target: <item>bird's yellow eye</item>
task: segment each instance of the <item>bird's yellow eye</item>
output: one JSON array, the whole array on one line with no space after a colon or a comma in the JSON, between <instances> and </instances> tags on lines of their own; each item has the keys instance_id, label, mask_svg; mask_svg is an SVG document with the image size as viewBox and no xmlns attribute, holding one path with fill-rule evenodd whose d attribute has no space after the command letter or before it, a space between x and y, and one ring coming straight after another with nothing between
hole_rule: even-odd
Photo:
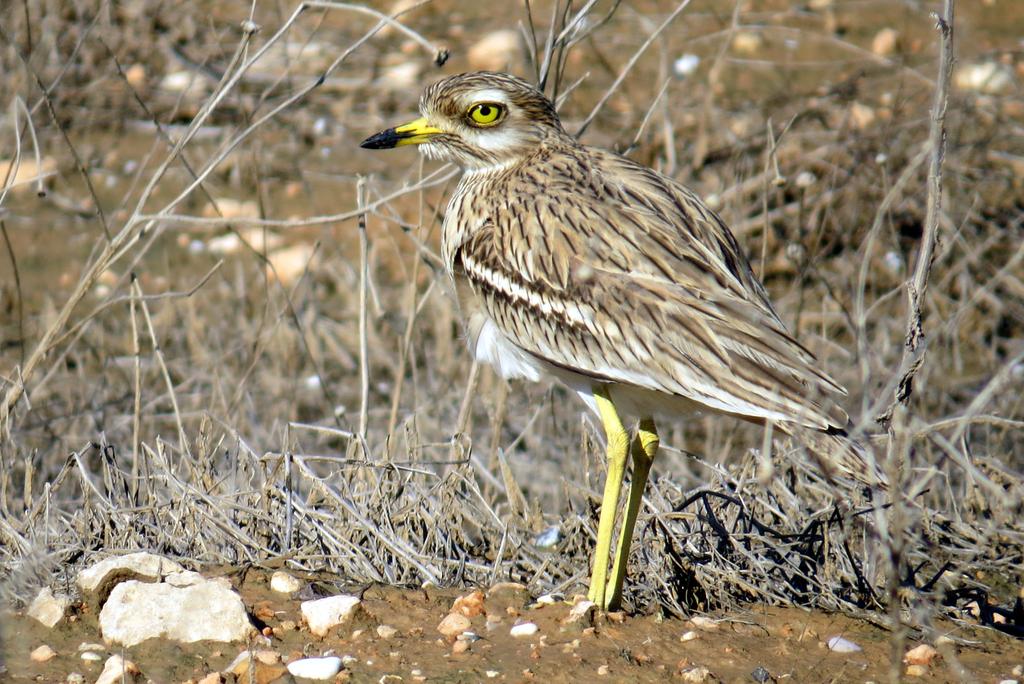
<instances>
[{"instance_id":1,"label":"bird's yellow eye","mask_svg":"<svg viewBox=\"0 0 1024 684\"><path fill-rule=\"evenodd\" d=\"M499 122L504 111L504 107L496 103L479 103L472 106L468 112L468 118L474 125L481 126L490 126Z\"/></svg>"}]
</instances>

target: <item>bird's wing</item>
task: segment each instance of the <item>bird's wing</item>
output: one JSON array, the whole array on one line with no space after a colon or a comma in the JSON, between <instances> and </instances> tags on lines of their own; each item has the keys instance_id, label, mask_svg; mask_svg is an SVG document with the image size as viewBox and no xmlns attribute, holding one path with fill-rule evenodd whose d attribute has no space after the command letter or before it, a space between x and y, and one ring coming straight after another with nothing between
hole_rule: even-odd
<instances>
[{"instance_id":1,"label":"bird's wing","mask_svg":"<svg viewBox=\"0 0 1024 684\"><path fill-rule=\"evenodd\" d=\"M468 282L478 304L506 337L524 350L552 364L601 381L623 382L688 398L713 408L749 417L792 422L819 429L845 426L848 418L828 397L845 391L815 367L814 357L785 330L737 243L723 223L688 190L661 175L614 154L580 149L548 161L542 174L526 170L506 180L508 186L473 204L484 223L452 251L453 269Z\"/></svg>"}]
</instances>

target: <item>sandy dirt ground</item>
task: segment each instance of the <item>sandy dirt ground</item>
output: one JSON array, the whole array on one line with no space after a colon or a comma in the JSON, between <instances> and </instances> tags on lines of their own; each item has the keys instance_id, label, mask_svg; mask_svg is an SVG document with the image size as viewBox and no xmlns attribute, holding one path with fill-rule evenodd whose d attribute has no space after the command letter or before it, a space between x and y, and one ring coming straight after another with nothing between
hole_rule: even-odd
<instances>
[{"instance_id":1,"label":"sandy dirt ground","mask_svg":"<svg viewBox=\"0 0 1024 684\"><path fill-rule=\"evenodd\" d=\"M270 591L269 571L234 569L205 574L228 577L239 590L256 626L263 632L246 645L203 642L188 645L153 639L132 648L101 650L102 660L83 661L81 645L102 643L96 615L81 607L73 618L50 630L23 615L7 614L3 620L4 682L66 682L70 673L80 673L87 682L95 681L107 657L116 653L137 664L144 682L195 682L227 668L247 648L272 663L255 668L255 682L295 682L284 665L305 656L338 655L346 664L333 681L370 682L515 682L660 681L783 682L887 682L891 657L890 633L867 622L817 611L752 605L743 610L686 620L615 613L570 622L570 599L539 602L518 585L507 583L486 589L481 612L470 619L472 636L445 636L437 629L457 598L470 592L436 588L408 589L374 586L352 591L363 599L357 615L322 638L313 636L301 620L300 601L338 592L321 576L291 597ZM939 645L947 657L939 656L907 681L938 682L999 682L1015 679L1024 663L1024 644L998 632L948 624L949 636L964 643ZM835 636L848 640L863 650L851 653L832 652L827 644ZM29 654L45 643L57 654L46 662L33 662ZM512 626L532 621L539 629L531 636L511 636ZM247 682L249 677L227 674L203 681ZM911 638L904 651L919 645Z\"/></svg>"}]
</instances>

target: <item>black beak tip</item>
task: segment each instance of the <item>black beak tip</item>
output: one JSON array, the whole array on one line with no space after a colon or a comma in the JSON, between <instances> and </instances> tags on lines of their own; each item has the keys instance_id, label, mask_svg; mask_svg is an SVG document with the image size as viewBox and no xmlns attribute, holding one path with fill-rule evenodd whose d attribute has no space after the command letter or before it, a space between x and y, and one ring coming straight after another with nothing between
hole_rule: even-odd
<instances>
[{"instance_id":1,"label":"black beak tip","mask_svg":"<svg viewBox=\"0 0 1024 684\"><path fill-rule=\"evenodd\" d=\"M399 140L399 137L393 128L391 128L371 136L360 143L360 147L366 149L387 149L394 148Z\"/></svg>"}]
</instances>

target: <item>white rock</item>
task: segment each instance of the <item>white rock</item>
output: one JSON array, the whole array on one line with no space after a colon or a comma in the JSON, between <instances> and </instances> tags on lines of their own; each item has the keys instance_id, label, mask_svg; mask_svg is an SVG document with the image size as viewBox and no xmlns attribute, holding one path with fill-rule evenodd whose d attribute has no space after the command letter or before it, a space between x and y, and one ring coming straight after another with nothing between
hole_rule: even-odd
<instances>
[{"instance_id":1,"label":"white rock","mask_svg":"<svg viewBox=\"0 0 1024 684\"><path fill-rule=\"evenodd\" d=\"M520 38L517 31L508 29L488 33L470 48L467 53L468 61L472 70L482 70L499 71L507 69L515 59L520 47Z\"/></svg>"},{"instance_id":2,"label":"white rock","mask_svg":"<svg viewBox=\"0 0 1024 684\"><path fill-rule=\"evenodd\" d=\"M1003 679L1005 680L1000 680L998 684L1019 684L1018 680L1014 679Z\"/></svg>"},{"instance_id":3,"label":"white rock","mask_svg":"<svg viewBox=\"0 0 1024 684\"><path fill-rule=\"evenodd\" d=\"M953 77L955 85L962 90L970 90L991 95L1004 94L1012 90L1014 83L1013 73L1010 68L997 62L992 61L976 64L971 64L958 68Z\"/></svg>"},{"instance_id":4,"label":"white rock","mask_svg":"<svg viewBox=\"0 0 1024 684\"><path fill-rule=\"evenodd\" d=\"M700 637L699 633L693 630L689 630L683 634L680 638L680 642L686 642L694 640L701 638Z\"/></svg>"},{"instance_id":5,"label":"white rock","mask_svg":"<svg viewBox=\"0 0 1024 684\"><path fill-rule=\"evenodd\" d=\"M817 181L817 177L814 173L807 171L803 171L798 174L795 180L796 186L801 189L806 189L812 186Z\"/></svg>"},{"instance_id":6,"label":"white rock","mask_svg":"<svg viewBox=\"0 0 1024 684\"><path fill-rule=\"evenodd\" d=\"M270 585L271 589L276 592L286 594L291 594L300 590L303 586L303 582L297 578L284 571L276 571L271 575Z\"/></svg>"},{"instance_id":7,"label":"white rock","mask_svg":"<svg viewBox=\"0 0 1024 684\"><path fill-rule=\"evenodd\" d=\"M301 613L312 633L317 636L325 636L331 628L349 621L354 614L360 603L360 598L343 594L326 598L302 602L300 606Z\"/></svg>"},{"instance_id":8,"label":"white rock","mask_svg":"<svg viewBox=\"0 0 1024 684\"><path fill-rule=\"evenodd\" d=\"M69 599L62 596L56 597L48 587L43 587L27 608L27 615L47 627L52 628L63 618L70 603Z\"/></svg>"},{"instance_id":9,"label":"white rock","mask_svg":"<svg viewBox=\"0 0 1024 684\"><path fill-rule=\"evenodd\" d=\"M534 622L525 622L513 626L510 631L511 636L519 638L520 637L528 637L534 635L539 631L539 627Z\"/></svg>"},{"instance_id":10,"label":"white rock","mask_svg":"<svg viewBox=\"0 0 1024 684\"><path fill-rule=\"evenodd\" d=\"M700 57L696 55L687 53L682 55L673 62L673 72L678 77L684 77L693 73L698 67L700 63Z\"/></svg>"},{"instance_id":11,"label":"white rock","mask_svg":"<svg viewBox=\"0 0 1024 684\"><path fill-rule=\"evenodd\" d=\"M587 600L582 600L575 604L570 611L568 620L571 624L585 619L596 610L596 605L594 602Z\"/></svg>"},{"instance_id":12,"label":"white rock","mask_svg":"<svg viewBox=\"0 0 1024 684\"><path fill-rule=\"evenodd\" d=\"M553 525L548 527L535 537L533 541L534 545L542 549L550 549L555 547L561 541L562 537L560 526Z\"/></svg>"},{"instance_id":13,"label":"white rock","mask_svg":"<svg viewBox=\"0 0 1024 684\"><path fill-rule=\"evenodd\" d=\"M831 651L839 653L850 653L859 652L863 649L859 645L840 636L833 636L828 639L826 643Z\"/></svg>"},{"instance_id":14,"label":"white rock","mask_svg":"<svg viewBox=\"0 0 1024 684\"><path fill-rule=\"evenodd\" d=\"M89 642L81 642L77 649L78 652L89 651L106 651L106 647L104 644Z\"/></svg>"},{"instance_id":15,"label":"white rock","mask_svg":"<svg viewBox=\"0 0 1024 684\"><path fill-rule=\"evenodd\" d=\"M491 670L486 670L485 675L489 678L494 678L499 677L500 673L499 671Z\"/></svg>"},{"instance_id":16,"label":"white rock","mask_svg":"<svg viewBox=\"0 0 1024 684\"><path fill-rule=\"evenodd\" d=\"M267 255L268 263L266 270L268 277L276 279L284 285L289 285L302 276L310 269L314 267L313 259L316 251L312 245L299 244L277 250Z\"/></svg>"},{"instance_id":17,"label":"white rock","mask_svg":"<svg viewBox=\"0 0 1024 684\"><path fill-rule=\"evenodd\" d=\"M708 668L701 666L694 666L681 671L679 675L681 680L685 682L692 682L696 683L705 682L713 680L714 676Z\"/></svg>"},{"instance_id":18,"label":"white rock","mask_svg":"<svg viewBox=\"0 0 1024 684\"><path fill-rule=\"evenodd\" d=\"M133 662L125 660L119 655L113 655L105 663L104 668L95 684L123 684L137 681L135 676L139 674L139 670Z\"/></svg>"},{"instance_id":19,"label":"white rock","mask_svg":"<svg viewBox=\"0 0 1024 684\"><path fill-rule=\"evenodd\" d=\"M719 629L719 624L710 618L703 616L695 616L688 621L696 628L703 631L715 631Z\"/></svg>"},{"instance_id":20,"label":"white rock","mask_svg":"<svg viewBox=\"0 0 1024 684\"><path fill-rule=\"evenodd\" d=\"M56 652L49 646L44 644L33 650L30 654L30 659L34 662L46 662L56 656Z\"/></svg>"},{"instance_id":21,"label":"white rock","mask_svg":"<svg viewBox=\"0 0 1024 684\"><path fill-rule=\"evenodd\" d=\"M94 651L86 651L81 654L80 658L85 661L94 662L102 661L103 657L101 654Z\"/></svg>"},{"instance_id":22,"label":"white rock","mask_svg":"<svg viewBox=\"0 0 1024 684\"><path fill-rule=\"evenodd\" d=\"M293 676L311 679L324 680L333 678L341 669L342 661L340 657L329 656L331 657L322 657L306 658L294 661L287 665L287 669Z\"/></svg>"},{"instance_id":23,"label":"white rock","mask_svg":"<svg viewBox=\"0 0 1024 684\"><path fill-rule=\"evenodd\" d=\"M161 637L186 643L204 640L227 642L244 641L253 629L239 595L218 582L208 581L184 587L176 587L166 584L151 584L131 580L115 586L100 614L99 623L104 640L129 647L151 638Z\"/></svg>"},{"instance_id":24,"label":"white rock","mask_svg":"<svg viewBox=\"0 0 1024 684\"><path fill-rule=\"evenodd\" d=\"M65 684L85 684L85 677L80 673L75 672L71 672L66 676Z\"/></svg>"},{"instance_id":25,"label":"white rock","mask_svg":"<svg viewBox=\"0 0 1024 684\"><path fill-rule=\"evenodd\" d=\"M421 68L417 62L407 62L388 67L383 72L378 82L383 87L392 90L403 90L414 87L419 81Z\"/></svg>"},{"instance_id":26,"label":"white rock","mask_svg":"<svg viewBox=\"0 0 1024 684\"><path fill-rule=\"evenodd\" d=\"M178 71L167 74L160 82L160 88L168 91L180 93L198 87L196 82L202 78L189 71Z\"/></svg>"},{"instance_id":27,"label":"white rock","mask_svg":"<svg viewBox=\"0 0 1024 684\"><path fill-rule=\"evenodd\" d=\"M161 556L146 552L139 552L125 555L111 557L93 565L79 573L76 582L83 594L87 596L97 596L101 602L118 582L131 579L153 581L158 581L168 574L185 570L180 564Z\"/></svg>"},{"instance_id":28,"label":"white rock","mask_svg":"<svg viewBox=\"0 0 1024 684\"><path fill-rule=\"evenodd\" d=\"M379 625L376 630L378 637L382 639L390 639L397 635L398 631L395 627L388 625Z\"/></svg>"},{"instance_id":29,"label":"white rock","mask_svg":"<svg viewBox=\"0 0 1024 684\"><path fill-rule=\"evenodd\" d=\"M238 234L234 233L228 233L223 235L211 238L205 243L198 241L198 248L194 251L197 253L207 250L215 254L234 254L240 252L242 248L242 242ZM191 242L190 244L190 251L192 251Z\"/></svg>"}]
</instances>

